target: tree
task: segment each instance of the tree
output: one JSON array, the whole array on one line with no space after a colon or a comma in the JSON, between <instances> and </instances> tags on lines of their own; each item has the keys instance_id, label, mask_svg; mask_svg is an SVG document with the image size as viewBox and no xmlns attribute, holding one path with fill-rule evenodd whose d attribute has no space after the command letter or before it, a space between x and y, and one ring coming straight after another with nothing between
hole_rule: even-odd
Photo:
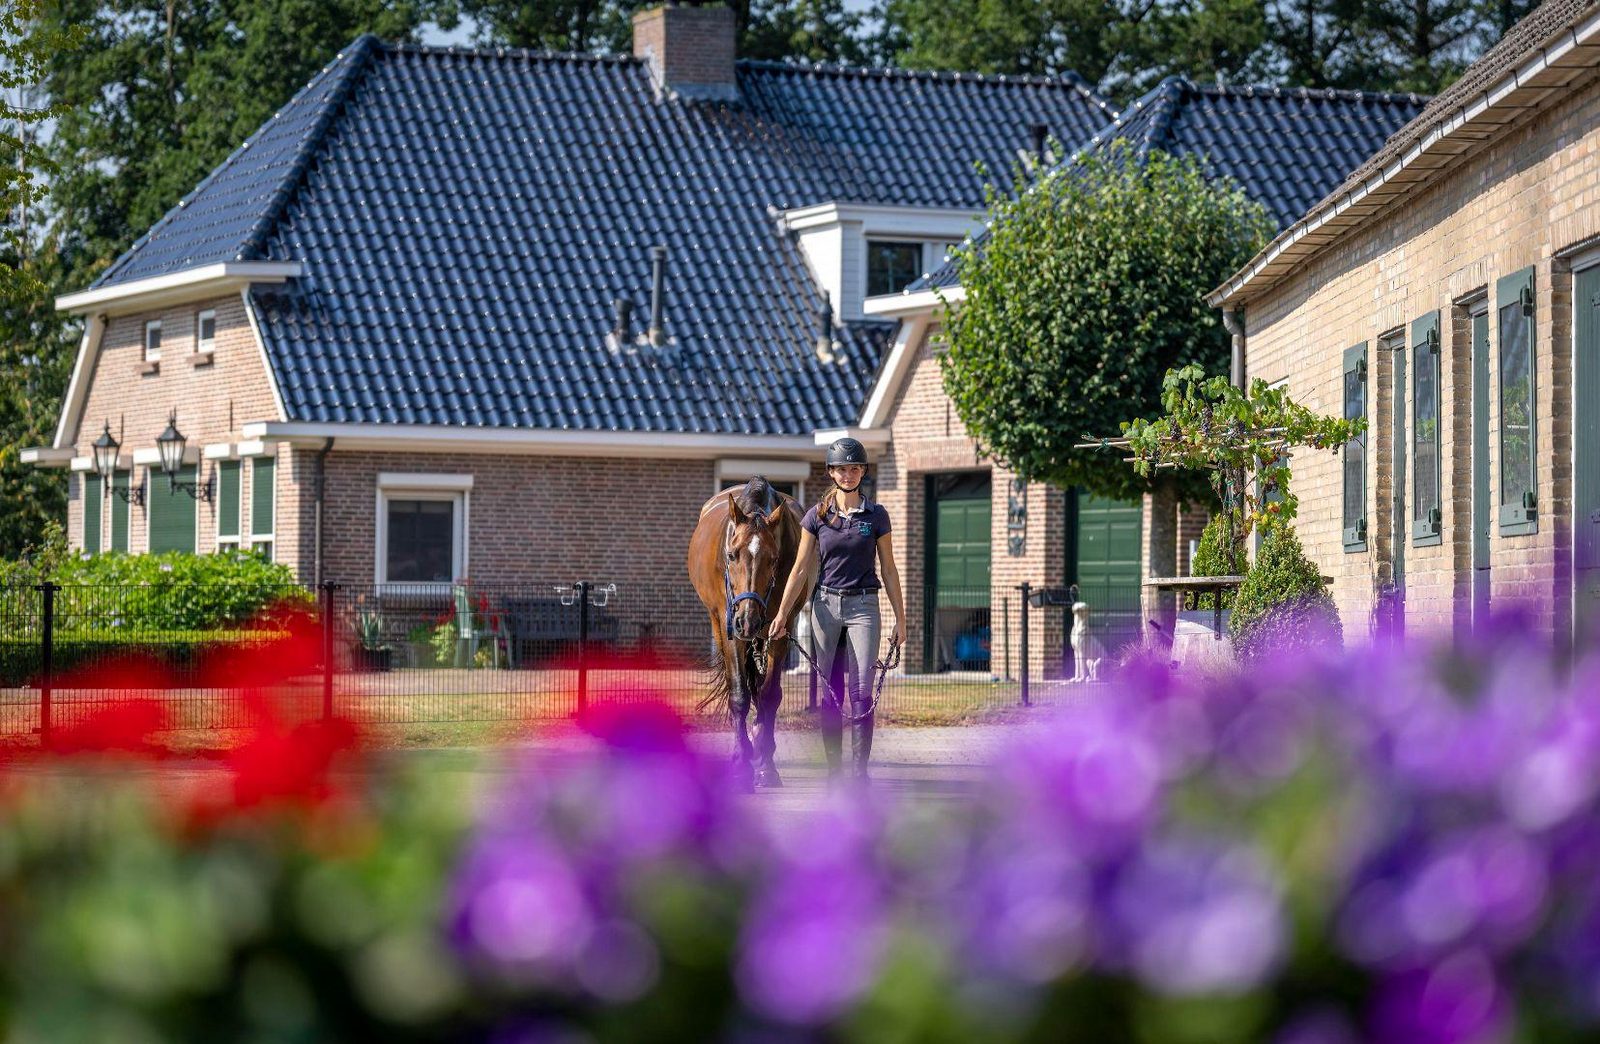
<instances>
[{"instance_id":1,"label":"tree","mask_svg":"<svg viewBox=\"0 0 1600 1044\"><path fill-rule=\"evenodd\" d=\"M20 461L21 449L49 443L71 356L69 328L53 310L51 289L59 270L59 257L43 209L44 177L52 170L37 129L48 121L63 116L63 107L39 90L46 68L57 55L72 53L83 33L69 24L38 31L41 4L34 0L6 0L0 7L0 203L6 219L0 234L0 559L17 557L44 532L45 524L65 513L65 488L59 473L43 472Z\"/></svg>"},{"instance_id":2,"label":"tree","mask_svg":"<svg viewBox=\"0 0 1600 1044\"><path fill-rule=\"evenodd\" d=\"M1030 186L1019 178L1009 196L991 188L989 233L980 246L957 251L965 299L947 311L942 362L944 386L967 430L983 449L1031 481L1084 486L1102 495L1126 500L1152 486L1117 458L1075 448L1085 432L1113 432L1131 415L1157 406L1167 370L1190 361L1212 371L1226 367L1229 344L1217 314L1202 297L1257 251L1274 229L1269 215L1233 183L1208 181L1200 159L1153 153L1140 161L1120 142L1104 154L1091 155ZM1191 477L1177 480L1195 500L1205 496L1205 482Z\"/></svg>"},{"instance_id":3,"label":"tree","mask_svg":"<svg viewBox=\"0 0 1600 1044\"><path fill-rule=\"evenodd\" d=\"M182 198L354 38L369 31L388 39L409 39L431 13L426 0L193 0L180 4L167 0L54 0L41 6L33 31L42 36L74 24L85 27L84 43L75 53L54 55L47 63L41 89L53 103L67 107L54 129L48 152L59 170L51 185L51 201L61 227L66 287L82 287Z\"/></svg>"},{"instance_id":4,"label":"tree","mask_svg":"<svg viewBox=\"0 0 1600 1044\"><path fill-rule=\"evenodd\" d=\"M530 48L600 54L627 53L631 50L631 20L636 11L659 5L658 0L460 0L458 12L475 19L480 42ZM737 51L742 58L861 64L870 58L861 30L863 15L847 8L845 0L735 0L730 5L734 11L740 37ZM442 11L441 23L452 26L455 6Z\"/></svg>"}]
</instances>

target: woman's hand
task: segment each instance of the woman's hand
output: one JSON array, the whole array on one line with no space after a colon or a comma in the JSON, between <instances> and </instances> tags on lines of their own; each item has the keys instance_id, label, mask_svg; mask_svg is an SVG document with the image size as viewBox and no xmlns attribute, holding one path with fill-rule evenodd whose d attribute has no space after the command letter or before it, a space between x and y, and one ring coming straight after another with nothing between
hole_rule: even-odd
<instances>
[{"instance_id":1,"label":"woman's hand","mask_svg":"<svg viewBox=\"0 0 1600 1044\"><path fill-rule=\"evenodd\" d=\"M768 635L768 640L777 640L787 636L788 630L784 618L780 615L772 620L769 628Z\"/></svg>"},{"instance_id":2,"label":"woman's hand","mask_svg":"<svg viewBox=\"0 0 1600 1044\"><path fill-rule=\"evenodd\" d=\"M903 644L904 640L904 628L902 622L896 617L890 633L890 638L891 644Z\"/></svg>"}]
</instances>

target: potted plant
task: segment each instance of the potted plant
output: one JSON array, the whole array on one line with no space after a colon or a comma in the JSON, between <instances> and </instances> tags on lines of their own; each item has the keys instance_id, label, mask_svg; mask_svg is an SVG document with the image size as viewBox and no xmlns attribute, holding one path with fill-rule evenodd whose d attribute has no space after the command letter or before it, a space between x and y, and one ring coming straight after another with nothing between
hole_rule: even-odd
<instances>
[{"instance_id":1,"label":"potted plant","mask_svg":"<svg viewBox=\"0 0 1600 1044\"><path fill-rule=\"evenodd\" d=\"M389 671L392 665L392 649L384 642L384 619L381 611L364 607L358 608L355 622L356 642L352 658L353 669L359 671Z\"/></svg>"}]
</instances>

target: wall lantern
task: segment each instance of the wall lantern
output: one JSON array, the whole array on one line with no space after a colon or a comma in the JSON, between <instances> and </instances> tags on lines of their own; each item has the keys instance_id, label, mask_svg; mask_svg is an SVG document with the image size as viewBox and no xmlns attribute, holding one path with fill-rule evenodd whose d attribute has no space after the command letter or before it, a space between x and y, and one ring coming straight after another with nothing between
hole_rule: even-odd
<instances>
[{"instance_id":1,"label":"wall lantern","mask_svg":"<svg viewBox=\"0 0 1600 1044\"><path fill-rule=\"evenodd\" d=\"M175 409L169 417L169 423L166 429L156 440L162 471L169 478L169 495L181 489L195 499L208 502L212 499L210 481L191 483L178 481L176 477L182 469L187 439L176 428Z\"/></svg>"},{"instance_id":2,"label":"wall lantern","mask_svg":"<svg viewBox=\"0 0 1600 1044\"><path fill-rule=\"evenodd\" d=\"M142 485L135 488L118 488L112 480L116 469L120 444L111 434L107 420L102 434L92 444L94 466L97 474L110 486L111 490L126 502L143 505L144 501L144 491Z\"/></svg>"}]
</instances>

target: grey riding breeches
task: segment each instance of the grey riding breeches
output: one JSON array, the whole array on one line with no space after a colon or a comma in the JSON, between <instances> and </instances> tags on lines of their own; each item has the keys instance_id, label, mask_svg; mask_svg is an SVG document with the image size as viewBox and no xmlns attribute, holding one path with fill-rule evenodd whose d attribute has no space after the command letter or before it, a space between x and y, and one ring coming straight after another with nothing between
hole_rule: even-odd
<instances>
[{"instance_id":1,"label":"grey riding breeches","mask_svg":"<svg viewBox=\"0 0 1600 1044\"><path fill-rule=\"evenodd\" d=\"M827 672L821 682L826 692L837 652L846 656L847 691L857 712L864 710L872 699L873 670L878 654L881 631L880 593L876 591L844 595L832 594L819 589L814 592L812 600L813 622L810 651L819 670ZM845 639L841 648L841 633Z\"/></svg>"}]
</instances>

